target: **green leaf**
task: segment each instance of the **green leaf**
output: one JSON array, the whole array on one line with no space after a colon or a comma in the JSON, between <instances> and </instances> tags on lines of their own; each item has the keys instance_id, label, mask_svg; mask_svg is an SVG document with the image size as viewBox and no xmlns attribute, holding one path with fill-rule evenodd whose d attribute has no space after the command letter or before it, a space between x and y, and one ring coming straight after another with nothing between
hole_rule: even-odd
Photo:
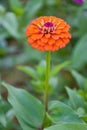
<instances>
[{"instance_id":1,"label":"green leaf","mask_svg":"<svg viewBox=\"0 0 87 130\"><path fill-rule=\"evenodd\" d=\"M4 7L4 5L3 7L0 3L0 16L2 16L5 12L6 11Z\"/></svg>"},{"instance_id":2,"label":"green leaf","mask_svg":"<svg viewBox=\"0 0 87 130\"><path fill-rule=\"evenodd\" d=\"M77 124L75 123L73 124L69 123L71 124L66 124L56 125L43 129L46 130L87 130L87 125L85 124L79 124L81 123Z\"/></svg>"},{"instance_id":3,"label":"green leaf","mask_svg":"<svg viewBox=\"0 0 87 130\"><path fill-rule=\"evenodd\" d=\"M8 100L13 107L14 110L17 118L20 123L20 124L23 129L24 130L36 130L41 127L44 117L45 113L45 111L44 107L39 100L34 97L30 94L26 92L26 91L22 89L18 89L13 87L10 85L3 82L2 85L6 87L8 91L9 95Z\"/></svg>"},{"instance_id":4,"label":"green leaf","mask_svg":"<svg viewBox=\"0 0 87 130\"><path fill-rule=\"evenodd\" d=\"M6 117L1 107L0 109L0 122L5 128L7 124L7 122Z\"/></svg>"},{"instance_id":5,"label":"green leaf","mask_svg":"<svg viewBox=\"0 0 87 130\"><path fill-rule=\"evenodd\" d=\"M9 33L5 30L7 29L2 28L4 29L0 29L0 40L5 39L9 36Z\"/></svg>"},{"instance_id":6,"label":"green leaf","mask_svg":"<svg viewBox=\"0 0 87 130\"><path fill-rule=\"evenodd\" d=\"M66 87L67 92L69 96L70 105L71 105L73 109L78 109L80 107L87 109L87 104L83 97L79 95L76 91L77 90L71 90L70 88Z\"/></svg>"},{"instance_id":7,"label":"green leaf","mask_svg":"<svg viewBox=\"0 0 87 130\"><path fill-rule=\"evenodd\" d=\"M48 0L50 1L46 0L46 1L48 5L48 6L52 6L58 3L57 2L56 0Z\"/></svg>"},{"instance_id":8,"label":"green leaf","mask_svg":"<svg viewBox=\"0 0 87 130\"><path fill-rule=\"evenodd\" d=\"M9 0L10 6L11 8L16 14L21 15L24 13L24 10L21 0Z\"/></svg>"},{"instance_id":9,"label":"green leaf","mask_svg":"<svg viewBox=\"0 0 87 130\"><path fill-rule=\"evenodd\" d=\"M70 62L68 61L65 62L60 64L54 67L50 72L50 77L54 76L55 75L63 68L70 64Z\"/></svg>"},{"instance_id":10,"label":"green leaf","mask_svg":"<svg viewBox=\"0 0 87 130\"><path fill-rule=\"evenodd\" d=\"M0 59L0 67L3 68L13 67L15 65L21 64L22 62L22 64L29 60L32 60L31 57L34 58L31 56L30 58L27 53L20 53L20 54L16 56L12 56L12 55L8 57ZM35 60L36 60L36 59L35 58Z\"/></svg>"},{"instance_id":11,"label":"green leaf","mask_svg":"<svg viewBox=\"0 0 87 130\"><path fill-rule=\"evenodd\" d=\"M38 78L43 81L45 80L46 68L46 62L42 60L39 64L39 65L36 66L37 74L38 72Z\"/></svg>"},{"instance_id":12,"label":"green leaf","mask_svg":"<svg viewBox=\"0 0 87 130\"><path fill-rule=\"evenodd\" d=\"M6 116L5 113L3 109L3 105L1 95L0 96L0 124L2 124L5 128L7 124ZM0 78L0 87L2 82ZM5 107L5 106L4 105L4 107Z\"/></svg>"},{"instance_id":13,"label":"green leaf","mask_svg":"<svg viewBox=\"0 0 87 130\"><path fill-rule=\"evenodd\" d=\"M87 53L87 34L81 38L78 42L74 49L73 48L72 59L72 67L77 69L81 68L84 64L85 65L86 62L87 64L87 55L86 57Z\"/></svg>"},{"instance_id":14,"label":"green leaf","mask_svg":"<svg viewBox=\"0 0 87 130\"><path fill-rule=\"evenodd\" d=\"M82 117L85 122L87 123L87 115L83 115Z\"/></svg>"},{"instance_id":15,"label":"green leaf","mask_svg":"<svg viewBox=\"0 0 87 130\"><path fill-rule=\"evenodd\" d=\"M78 116L73 109L69 107L69 106L64 104L64 103L57 101L51 101L49 104L49 109L48 109L52 120L54 121L52 122L57 124L60 123L74 123L78 122L83 123L83 120L80 118Z\"/></svg>"},{"instance_id":16,"label":"green leaf","mask_svg":"<svg viewBox=\"0 0 87 130\"><path fill-rule=\"evenodd\" d=\"M71 74L73 75L77 82L80 88L84 90L85 88L84 89L85 83L85 79L86 81L85 77L84 77L80 74L74 70L71 70Z\"/></svg>"},{"instance_id":17,"label":"green leaf","mask_svg":"<svg viewBox=\"0 0 87 130\"><path fill-rule=\"evenodd\" d=\"M44 81L38 80L32 80L32 83L31 81L33 88L34 86L35 92L41 93L40 94L44 92L44 88L45 84ZM50 90L49 89L49 91L50 91Z\"/></svg>"},{"instance_id":18,"label":"green leaf","mask_svg":"<svg viewBox=\"0 0 87 130\"><path fill-rule=\"evenodd\" d=\"M37 0L39 1L35 0L29 0L29 2L27 2L26 7L26 12L29 18L31 19L37 12L42 6L43 2L42 0Z\"/></svg>"},{"instance_id":19,"label":"green leaf","mask_svg":"<svg viewBox=\"0 0 87 130\"><path fill-rule=\"evenodd\" d=\"M29 75L30 76L35 79L37 79L37 72L32 68L28 66L18 66L17 68L22 71Z\"/></svg>"},{"instance_id":20,"label":"green leaf","mask_svg":"<svg viewBox=\"0 0 87 130\"><path fill-rule=\"evenodd\" d=\"M83 11L79 11L79 16L78 16L78 27L79 27L79 31L78 31L78 34L79 36L84 36L87 33L87 29L85 28L87 24L87 13L84 11L84 14ZM86 5L86 8L87 8L87 5ZM84 10L85 10L85 9Z\"/></svg>"},{"instance_id":21,"label":"green leaf","mask_svg":"<svg viewBox=\"0 0 87 130\"><path fill-rule=\"evenodd\" d=\"M19 37L18 28L18 22L16 17L14 13L10 13L10 12L6 14L3 18L2 24L5 29L9 32L9 34L17 38Z\"/></svg>"},{"instance_id":22,"label":"green leaf","mask_svg":"<svg viewBox=\"0 0 87 130\"><path fill-rule=\"evenodd\" d=\"M79 117L81 117L83 120L82 116L83 118L83 115L87 114L86 113L84 109L85 108L79 107L77 110L77 115L78 113Z\"/></svg>"}]
</instances>

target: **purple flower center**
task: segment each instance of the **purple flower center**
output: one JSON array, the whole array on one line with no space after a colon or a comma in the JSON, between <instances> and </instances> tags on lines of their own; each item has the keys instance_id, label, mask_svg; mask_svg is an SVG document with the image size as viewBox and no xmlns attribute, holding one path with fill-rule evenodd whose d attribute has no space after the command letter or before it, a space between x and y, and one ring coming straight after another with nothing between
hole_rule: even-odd
<instances>
[{"instance_id":1,"label":"purple flower center","mask_svg":"<svg viewBox=\"0 0 87 130\"><path fill-rule=\"evenodd\" d=\"M75 2L79 4L83 4L84 2L84 0L72 0Z\"/></svg>"},{"instance_id":2,"label":"purple flower center","mask_svg":"<svg viewBox=\"0 0 87 130\"><path fill-rule=\"evenodd\" d=\"M49 27L53 27L53 23L49 22L46 22L44 25L44 26Z\"/></svg>"}]
</instances>

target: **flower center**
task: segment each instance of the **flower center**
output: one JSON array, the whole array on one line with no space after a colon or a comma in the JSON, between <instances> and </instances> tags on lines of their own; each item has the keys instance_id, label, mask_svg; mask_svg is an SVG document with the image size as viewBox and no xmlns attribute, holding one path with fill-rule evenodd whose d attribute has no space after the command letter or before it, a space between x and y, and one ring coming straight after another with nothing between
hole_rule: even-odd
<instances>
[{"instance_id":1,"label":"flower center","mask_svg":"<svg viewBox=\"0 0 87 130\"><path fill-rule=\"evenodd\" d=\"M49 22L47 22L43 25L46 27L53 27L53 23Z\"/></svg>"},{"instance_id":2,"label":"flower center","mask_svg":"<svg viewBox=\"0 0 87 130\"><path fill-rule=\"evenodd\" d=\"M55 28L54 24L50 22L46 22L46 24L45 22L41 29L41 33L47 34L50 33L54 33L52 32L56 29Z\"/></svg>"}]
</instances>

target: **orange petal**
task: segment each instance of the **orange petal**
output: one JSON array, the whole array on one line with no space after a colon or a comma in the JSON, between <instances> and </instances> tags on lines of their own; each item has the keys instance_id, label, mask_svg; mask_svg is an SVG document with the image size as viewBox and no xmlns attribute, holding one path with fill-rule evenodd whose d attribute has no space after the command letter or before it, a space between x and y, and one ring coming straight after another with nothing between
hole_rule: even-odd
<instances>
[{"instance_id":1,"label":"orange petal","mask_svg":"<svg viewBox=\"0 0 87 130\"><path fill-rule=\"evenodd\" d=\"M31 38L28 38L28 43L31 44L35 41Z\"/></svg>"},{"instance_id":2,"label":"orange petal","mask_svg":"<svg viewBox=\"0 0 87 130\"><path fill-rule=\"evenodd\" d=\"M47 38L50 38L51 35L49 34L45 34L46 39Z\"/></svg>"},{"instance_id":3,"label":"orange petal","mask_svg":"<svg viewBox=\"0 0 87 130\"><path fill-rule=\"evenodd\" d=\"M55 43L55 40L52 38L50 38L48 42L50 46L51 45Z\"/></svg>"},{"instance_id":4,"label":"orange petal","mask_svg":"<svg viewBox=\"0 0 87 130\"><path fill-rule=\"evenodd\" d=\"M72 37L70 33L67 34L68 38L71 38Z\"/></svg>"},{"instance_id":5,"label":"orange petal","mask_svg":"<svg viewBox=\"0 0 87 130\"><path fill-rule=\"evenodd\" d=\"M44 16L43 18L45 23L49 21L49 17L48 16Z\"/></svg>"},{"instance_id":6,"label":"orange petal","mask_svg":"<svg viewBox=\"0 0 87 130\"><path fill-rule=\"evenodd\" d=\"M37 40L38 45L41 46L45 46L45 43L40 40Z\"/></svg>"},{"instance_id":7,"label":"orange petal","mask_svg":"<svg viewBox=\"0 0 87 130\"><path fill-rule=\"evenodd\" d=\"M67 32L62 32L64 33L61 33L59 37L66 38L71 38L71 34Z\"/></svg>"},{"instance_id":8,"label":"orange petal","mask_svg":"<svg viewBox=\"0 0 87 130\"><path fill-rule=\"evenodd\" d=\"M65 38L63 40L65 44L69 43L69 39Z\"/></svg>"},{"instance_id":9,"label":"orange petal","mask_svg":"<svg viewBox=\"0 0 87 130\"><path fill-rule=\"evenodd\" d=\"M56 19L54 22L54 23L58 28L59 24L63 21L61 19Z\"/></svg>"},{"instance_id":10,"label":"orange petal","mask_svg":"<svg viewBox=\"0 0 87 130\"><path fill-rule=\"evenodd\" d=\"M59 39L59 36L55 34L52 34L52 38L56 40Z\"/></svg>"},{"instance_id":11,"label":"orange petal","mask_svg":"<svg viewBox=\"0 0 87 130\"><path fill-rule=\"evenodd\" d=\"M36 34L38 35L37 39L41 39L43 36L43 34Z\"/></svg>"},{"instance_id":12,"label":"orange petal","mask_svg":"<svg viewBox=\"0 0 87 130\"><path fill-rule=\"evenodd\" d=\"M42 42L47 43L48 42L48 38L47 38L43 36L41 39Z\"/></svg>"},{"instance_id":13,"label":"orange petal","mask_svg":"<svg viewBox=\"0 0 87 130\"><path fill-rule=\"evenodd\" d=\"M40 46L45 46L45 43L43 42L41 42Z\"/></svg>"},{"instance_id":14,"label":"orange petal","mask_svg":"<svg viewBox=\"0 0 87 130\"><path fill-rule=\"evenodd\" d=\"M42 34L34 34L30 37L34 40L41 39L41 37L44 35Z\"/></svg>"},{"instance_id":15,"label":"orange petal","mask_svg":"<svg viewBox=\"0 0 87 130\"><path fill-rule=\"evenodd\" d=\"M52 45L52 52L53 52L59 49L58 48L58 47L54 45L53 47Z\"/></svg>"},{"instance_id":16,"label":"orange petal","mask_svg":"<svg viewBox=\"0 0 87 130\"><path fill-rule=\"evenodd\" d=\"M59 24L58 29L63 29L65 27L66 23L64 21Z\"/></svg>"},{"instance_id":17,"label":"orange petal","mask_svg":"<svg viewBox=\"0 0 87 130\"><path fill-rule=\"evenodd\" d=\"M58 39L56 42L56 44L60 45L64 43L63 42L61 39Z\"/></svg>"},{"instance_id":18,"label":"orange petal","mask_svg":"<svg viewBox=\"0 0 87 130\"><path fill-rule=\"evenodd\" d=\"M37 40L38 44L41 45L41 40Z\"/></svg>"},{"instance_id":19,"label":"orange petal","mask_svg":"<svg viewBox=\"0 0 87 130\"><path fill-rule=\"evenodd\" d=\"M64 48L65 46L65 44L62 44L61 43L60 48Z\"/></svg>"},{"instance_id":20,"label":"orange petal","mask_svg":"<svg viewBox=\"0 0 87 130\"><path fill-rule=\"evenodd\" d=\"M26 31L26 36L30 36L32 34L32 30L28 27L30 26L27 26Z\"/></svg>"},{"instance_id":21,"label":"orange petal","mask_svg":"<svg viewBox=\"0 0 87 130\"><path fill-rule=\"evenodd\" d=\"M30 43L32 47L42 51L55 51L59 49L59 48L63 48L68 43L70 38L71 38L71 34L68 32L70 27L65 21L59 18L57 18L54 16L44 16L40 17L32 21L30 25L29 24L26 30L26 36L30 37L29 38L28 41L29 45ZM53 27L51 29L47 28L46 27L47 31L48 32L49 32L48 34L45 34L44 23L46 23L47 22L51 22L53 23ZM40 33L42 32L43 34ZM51 32L53 33L49 33Z\"/></svg>"},{"instance_id":22,"label":"orange petal","mask_svg":"<svg viewBox=\"0 0 87 130\"><path fill-rule=\"evenodd\" d=\"M44 47L46 51L51 51L52 47L53 46L51 46L48 44Z\"/></svg>"},{"instance_id":23,"label":"orange petal","mask_svg":"<svg viewBox=\"0 0 87 130\"><path fill-rule=\"evenodd\" d=\"M64 32L68 32L70 28L70 26L68 25L66 25L63 30Z\"/></svg>"},{"instance_id":24,"label":"orange petal","mask_svg":"<svg viewBox=\"0 0 87 130\"><path fill-rule=\"evenodd\" d=\"M34 40L37 40L38 34L34 34L30 37Z\"/></svg>"},{"instance_id":25,"label":"orange petal","mask_svg":"<svg viewBox=\"0 0 87 130\"><path fill-rule=\"evenodd\" d=\"M26 30L26 36L31 36L32 34L39 33L41 31L39 29L29 28Z\"/></svg>"},{"instance_id":26,"label":"orange petal","mask_svg":"<svg viewBox=\"0 0 87 130\"><path fill-rule=\"evenodd\" d=\"M38 50L39 50L43 52L44 51L45 51L44 47L40 46L39 45Z\"/></svg>"},{"instance_id":27,"label":"orange petal","mask_svg":"<svg viewBox=\"0 0 87 130\"><path fill-rule=\"evenodd\" d=\"M67 37L67 33L65 31L63 34L62 32L59 36L60 38L64 38Z\"/></svg>"},{"instance_id":28,"label":"orange petal","mask_svg":"<svg viewBox=\"0 0 87 130\"><path fill-rule=\"evenodd\" d=\"M33 42L31 46L35 48L38 48L39 46L39 45L36 40L35 42Z\"/></svg>"},{"instance_id":29,"label":"orange petal","mask_svg":"<svg viewBox=\"0 0 87 130\"><path fill-rule=\"evenodd\" d=\"M60 34L61 32L61 30L57 30L53 33Z\"/></svg>"}]
</instances>

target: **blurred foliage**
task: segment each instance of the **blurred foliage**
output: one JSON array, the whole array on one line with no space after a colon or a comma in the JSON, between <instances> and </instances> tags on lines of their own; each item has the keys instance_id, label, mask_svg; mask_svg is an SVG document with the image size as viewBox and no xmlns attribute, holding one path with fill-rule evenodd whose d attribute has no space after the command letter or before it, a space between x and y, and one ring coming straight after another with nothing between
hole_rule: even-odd
<instances>
[{"instance_id":1,"label":"blurred foliage","mask_svg":"<svg viewBox=\"0 0 87 130\"><path fill-rule=\"evenodd\" d=\"M13 84L13 79L11 82L11 76L15 81L17 86L25 88L25 84L26 85L26 89L39 96L40 92L43 92L44 87L43 89L44 84L45 74L45 62L43 61L45 58L45 53L40 52L31 48L27 43L25 33L26 28L27 24L31 22L34 18L45 15L53 15L62 18L68 22L70 24L72 37L70 44L65 48L58 51L53 54L51 59L52 67L50 81L49 86L50 84L50 98L56 98L64 101L64 103L68 103L78 114L80 116L87 122L87 86L87 28L86 30L87 22L87 1L85 0L84 4L80 5L79 5L75 3L71 0L15 0L0 0L0 78ZM10 130L14 128L17 130L21 130L20 125L19 127L18 123L13 120L14 116L13 111L10 106L5 99L4 99L0 97L0 129L3 130ZM14 74L16 78L18 76L20 71L19 70L22 70L22 71L27 73L28 74L27 81L24 76L24 73L21 73L20 82L20 83L14 79ZM6 97L5 91L2 87L1 92L2 97ZM65 86L69 86L71 88L76 89L74 90L68 88L64 89ZM18 72L12 74L13 70ZM22 81L24 83L22 87L21 85ZM37 90L36 94L33 90ZM69 97L68 99L67 94L68 92ZM10 115L7 114L11 111ZM69 61L69 65L67 64L68 62L66 61ZM36 79L40 79L38 81L38 83ZM41 61L39 64L37 62ZM14 68L18 68L18 70ZM34 88L31 87L33 86ZM41 94L40 97L41 99ZM8 125L11 124L10 126Z\"/></svg>"},{"instance_id":2,"label":"blurred foliage","mask_svg":"<svg viewBox=\"0 0 87 130\"><path fill-rule=\"evenodd\" d=\"M46 62L44 61L42 61L39 63L40 64L35 67L37 69L34 69L28 66L18 66L17 68L22 71L24 72L33 78L33 80L31 80L32 87L34 87L36 93L37 92L41 94L42 93L43 95L45 88L44 89L45 85L45 81L46 67ZM57 87L58 83L58 80L56 76L55 76L62 68L67 66L69 64L68 60L67 62L62 63L52 68L50 72L49 85L49 93L50 93L54 92L56 87Z\"/></svg>"},{"instance_id":3,"label":"blurred foliage","mask_svg":"<svg viewBox=\"0 0 87 130\"><path fill-rule=\"evenodd\" d=\"M8 100L9 102L12 106L15 112L15 114L20 124L23 129L24 130L36 130L43 129L48 127L51 125L51 126L56 125L60 125L58 126L65 124L71 125L71 129L73 129L72 125L71 124L75 125L76 124L81 125L82 123L84 130L86 130L87 126L85 122L86 122L86 118L87 102L85 102L83 98L74 91L67 88L67 92L69 95L70 99L70 103L71 107L68 105L66 105L63 103L55 100L50 102L48 105L48 111L46 111L46 115L45 114L45 107L42 103L42 102L25 90L23 89L19 89L12 86L11 85L4 82L2 82L2 85L6 88L7 88L9 94L8 96ZM44 120L44 115L46 116L45 122ZM44 127L44 128L43 127L43 120L44 122ZM77 109L76 111L72 109ZM64 127L67 129L68 129L68 127ZM85 114L85 118L84 120L84 116ZM80 130L82 130L81 127ZM80 109L79 107L80 105Z\"/></svg>"}]
</instances>

